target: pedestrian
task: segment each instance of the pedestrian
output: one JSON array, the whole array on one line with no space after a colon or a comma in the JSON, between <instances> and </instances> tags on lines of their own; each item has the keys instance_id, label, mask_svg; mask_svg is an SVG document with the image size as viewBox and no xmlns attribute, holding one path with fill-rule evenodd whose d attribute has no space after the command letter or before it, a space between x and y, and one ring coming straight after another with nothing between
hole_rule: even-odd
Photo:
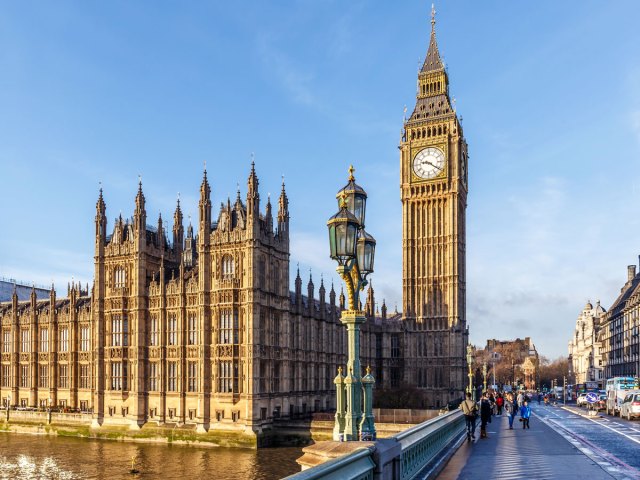
<instances>
[{"instance_id":1,"label":"pedestrian","mask_svg":"<svg viewBox=\"0 0 640 480\"><path fill-rule=\"evenodd\" d=\"M512 394L508 393L505 404L505 410L508 416L509 424L509 429L513 429L513 423L515 415L515 407L513 402L513 398Z\"/></svg>"},{"instance_id":2,"label":"pedestrian","mask_svg":"<svg viewBox=\"0 0 640 480\"><path fill-rule=\"evenodd\" d=\"M516 398L517 402L518 409L520 409L522 407L524 399L524 396L522 392L519 392Z\"/></svg>"},{"instance_id":3,"label":"pedestrian","mask_svg":"<svg viewBox=\"0 0 640 480\"><path fill-rule=\"evenodd\" d=\"M488 438L487 434L486 429L487 424L491 422L492 408L491 404L489 400L488 394L485 392L482 397L480 405L481 432L481 438Z\"/></svg>"},{"instance_id":4,"label":"pedestrian","mask_svg":"<svg viewBox=\"0 0 640 480\"><path fill-rule=\"evenodd\" d=\"M539 392L538 391L537 398L538 405L540 405L542 396L542 394L543 393Z\"/></svg>"},{"instance_id":5,"label":"pedestrian","mask_svg":"<svg viewBox=\"0 0 640 480\"><path fill-rule=\"evenodd\" d=\"M529 421L531 413L531 409L527 401L524 401L524 402L520 410L521 420L523 424L523 429L527 428L528 429L530 428L529 423Z\"/></svg>"},{"instance_id":6,"label":"pedestrian","mask_svg":"<svg viewBox=\"0 0 640 480\"><path fill-rule=\"evenodd\" d=\"M504 399L501 393L498 393L498 395L496 399L497 413L497 415L502 415L502 411L504 403Z\"/></svg>"},{"instance_id":7,"label":"pedestrian","mask_svg":"<svg viewBox=\"0 0 640 480\"><path fill-rule=\"evenodd\" d=\"M460 408L465 416L465 420L467 432L467 440L475 439L475 432L477 413L477 407L476 402L472 401L472 396L470 392L467 392L465 400L460 404Z\"/></svg>"}]
</instances>

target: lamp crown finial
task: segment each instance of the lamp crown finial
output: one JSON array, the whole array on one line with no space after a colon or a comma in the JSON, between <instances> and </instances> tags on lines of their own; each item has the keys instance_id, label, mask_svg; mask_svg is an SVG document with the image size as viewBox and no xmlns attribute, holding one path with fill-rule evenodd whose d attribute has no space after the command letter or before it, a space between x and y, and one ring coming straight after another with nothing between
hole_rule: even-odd
<instances>
[{"instance_id":1,"label":"lamp crown finial","mask_svg":"<svg viewBox=\"0 0 640 480\"><path fill-rule=\"evenodd\" d=\"M351 181L355 181L355 178L353 174L355 171L355 167L354 169L353 165L350 165L349 170L349 176L348 180Z\"/></svg>"},{"instance_id":2,"label":"lamp crown finial","mask_svg":"<svg viewBox=\"0 0 640 480\"><path fill-rule=\"evenodd\" d=\"M347 200L347 195L343 190L340 195L340 208L346 208L348 207Z\"/></svg>"}]
</instances>

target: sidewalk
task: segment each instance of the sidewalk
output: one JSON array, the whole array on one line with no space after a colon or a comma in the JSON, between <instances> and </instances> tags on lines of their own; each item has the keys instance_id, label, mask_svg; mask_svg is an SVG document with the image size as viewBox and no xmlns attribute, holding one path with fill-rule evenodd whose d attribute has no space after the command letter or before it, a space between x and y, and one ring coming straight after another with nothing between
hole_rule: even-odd
<instances>
[{"instance_id":1,"label":"sidewalk","mask_svg":"<svg viewBox=\"0 0 640 480\"><path fill-rule=\"evenodd\" d=\"M494 416L487 428L488 438L479 440L479 420L476 431L476 440L469 442L465 441L440 474L437 480L472 479L503 479L508 480L525 479L588 478L592 480L614 478L550 427L541 421L535 414L536 406L532 405L533 414L530 421L530 429L524 431L516 416L513 430L508 430L508 420L506 415Z\"/></svg>"}]
</instances>

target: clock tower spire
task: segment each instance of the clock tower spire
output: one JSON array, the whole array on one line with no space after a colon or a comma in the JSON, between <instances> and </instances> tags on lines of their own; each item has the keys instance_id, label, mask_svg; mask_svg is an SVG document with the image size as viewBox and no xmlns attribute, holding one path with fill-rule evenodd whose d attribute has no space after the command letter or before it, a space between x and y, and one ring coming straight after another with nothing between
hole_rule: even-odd
<instances>
[{"instance_id":1,"label":"clock tower spire","mask_svg":"<svg viewBox=\"0 0 640 480\"><path fill-rule=\"evenodd\" d=\"M409 119L404 122L400 146L400 172L403 219L403 318L407 326L408 343L413 345L407 352L405 360L405 381L425 389L429 404L436 407L463 396L465 382L465 352L468 335L466 323L466 241L467 147L460 124L450 98L448 74L439 52L436 36L435 7L431 8L431 31L427 53L418 77L415 107Z\"/></svg>"}]
</instances>

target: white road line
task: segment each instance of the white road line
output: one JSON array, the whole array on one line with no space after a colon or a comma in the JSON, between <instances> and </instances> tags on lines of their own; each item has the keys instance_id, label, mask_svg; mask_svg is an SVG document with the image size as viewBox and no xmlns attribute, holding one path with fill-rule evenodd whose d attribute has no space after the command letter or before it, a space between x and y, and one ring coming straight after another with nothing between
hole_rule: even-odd
<instances>
[{"instance_id":1,"label":"white road line","mask_svg":"<svg viewBox=\"0 0 640 480\"><path fill-rule=\"evenodd\" d=\"M598 421L588 418L587 419L597 424L601 425L601 426L621 435L627 438L636 443L640 444L640 440L639 440L628 435L618 430L607 425L605 425Z\"/></svg>"}]
</instances>

